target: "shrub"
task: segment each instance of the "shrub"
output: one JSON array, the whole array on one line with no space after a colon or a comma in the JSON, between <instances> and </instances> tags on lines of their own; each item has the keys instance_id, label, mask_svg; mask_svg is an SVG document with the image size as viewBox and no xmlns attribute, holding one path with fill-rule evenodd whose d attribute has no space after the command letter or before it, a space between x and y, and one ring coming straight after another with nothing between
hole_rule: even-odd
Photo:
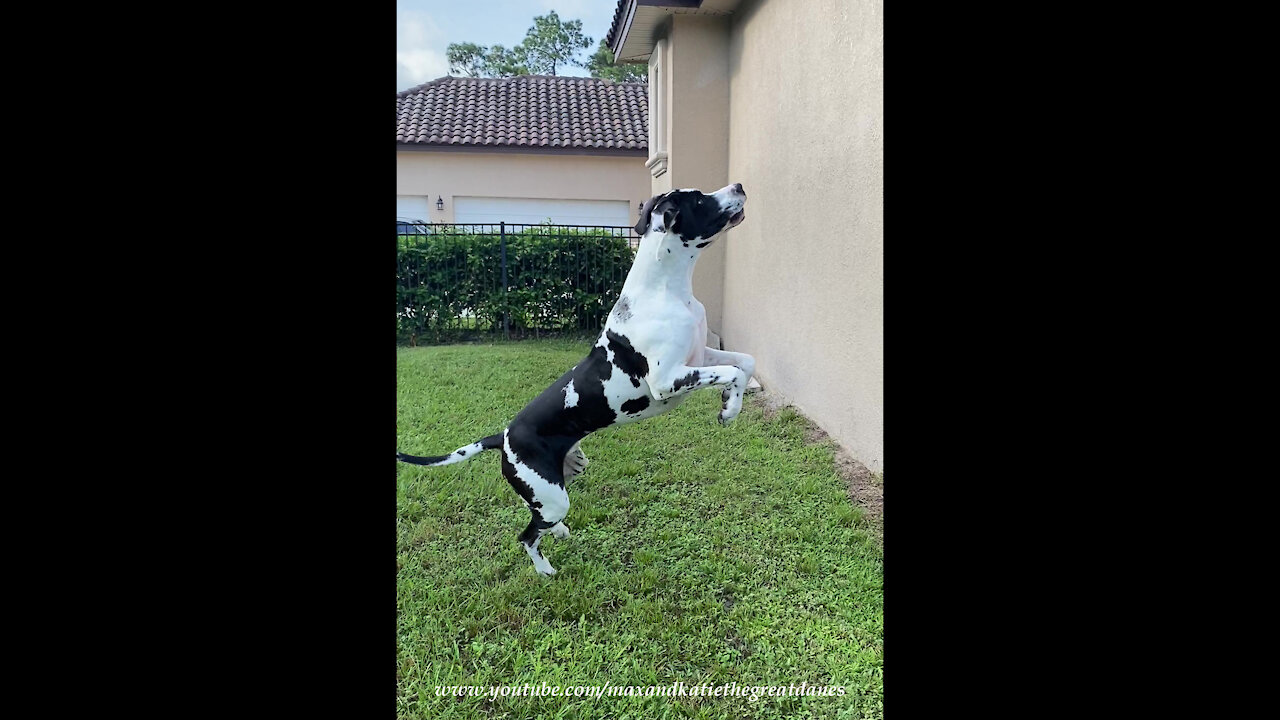
<instances>
[{"instance_id":1,"label":"shrub","mask_svg":"<svg viewBox=\"0 0 1280 720\"><path fill-rule=\"evenodd\" d=\"M509 308L512 336L546 332L566 332L599 328L617 299L634 256L626 237L611 236L601 232L540 225L506 235L508 280L505 294L502 285L501 241L498 234L477 234L456 228L440 228L427 235L401 236L397 243L397 341L411 343L456 341L482 333L502 334L503 308Z\"/></svg>"}]
</instances>

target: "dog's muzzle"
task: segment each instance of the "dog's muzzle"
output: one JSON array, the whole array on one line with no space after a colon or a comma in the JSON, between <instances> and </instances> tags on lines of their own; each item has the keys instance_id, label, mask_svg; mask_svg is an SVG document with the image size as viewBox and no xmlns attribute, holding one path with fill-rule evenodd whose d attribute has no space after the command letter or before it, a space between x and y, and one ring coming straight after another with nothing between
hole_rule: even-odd
<instances>
[{"instance_id":1,"label":"dog's muzzle","mask_svg":"<svg viewBox=\"0 0 1280 720\"><path fill-rule=\"evenodd\" d=\"M728 206L732 209L735 205L737 209L729 218L726 229L734 227L741 223L745 218L745 211L744 207L746 195L741 183L736 183L719 192L728 191L731 200Z\"/></svg>"}]
</instances>

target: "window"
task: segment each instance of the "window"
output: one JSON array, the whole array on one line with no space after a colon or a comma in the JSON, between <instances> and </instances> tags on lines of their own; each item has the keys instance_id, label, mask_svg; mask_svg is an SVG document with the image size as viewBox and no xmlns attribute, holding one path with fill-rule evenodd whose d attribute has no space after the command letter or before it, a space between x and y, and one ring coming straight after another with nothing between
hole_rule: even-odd
<instances>
[{"instance_id":1,"label":"window","mask_svg":"<svg viewBox=\"0 0 1280 720\"><path fill-rule=\"evenodd\" d=\"M666 39L661 39L656 43L649 62L649 158L646 165L651 171L653 177L659 177L667 171L668 158L667 127L665 52L667 45Z\"/></svg>"}]
</instances>

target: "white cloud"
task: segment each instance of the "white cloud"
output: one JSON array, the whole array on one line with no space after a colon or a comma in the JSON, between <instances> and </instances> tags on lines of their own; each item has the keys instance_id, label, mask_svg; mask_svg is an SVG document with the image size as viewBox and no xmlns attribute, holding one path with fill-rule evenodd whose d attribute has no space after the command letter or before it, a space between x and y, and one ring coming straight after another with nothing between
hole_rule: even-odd
<instances>
[{"instance_id":1,"label":"white cloud","mask_svg":"<svg viewBox=\"0 0 1280 720\"><path fill-rule=\"evenodd\" d=\"M403 90L448 74L448 63L444 52L447 42L441 30L427 13L414 11L397 11L397 90Z\"/></svg>"}]
</instances>

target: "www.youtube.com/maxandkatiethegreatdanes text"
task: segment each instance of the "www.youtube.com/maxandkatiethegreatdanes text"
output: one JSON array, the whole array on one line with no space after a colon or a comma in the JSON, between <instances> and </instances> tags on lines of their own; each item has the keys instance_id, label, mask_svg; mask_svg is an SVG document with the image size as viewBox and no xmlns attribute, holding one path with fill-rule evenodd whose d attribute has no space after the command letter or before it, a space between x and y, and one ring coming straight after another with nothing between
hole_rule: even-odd
<instances>
[{"instance_id":1,"label":"www.youtube.com/maxandkatiethegreatdanes text","mask_svg":"<svg viewBox=\"0 0 1280 720\"><path fill-rule=\"evenodd\" d=\"M706 684L690 685L679 681L668 685L632 686L607 683L603 685L562 686L543 683L539 685L459 686L436 686L436 696L465 697L577 697L597 699L603 696L616 697L742 697L753 703L764 697L804 696L809 697L840 697L846 694L845 686L830 686L810 685L806 682L782 686L757 686L734 683L715 686Z\"/></svg>"}]
</instances>

